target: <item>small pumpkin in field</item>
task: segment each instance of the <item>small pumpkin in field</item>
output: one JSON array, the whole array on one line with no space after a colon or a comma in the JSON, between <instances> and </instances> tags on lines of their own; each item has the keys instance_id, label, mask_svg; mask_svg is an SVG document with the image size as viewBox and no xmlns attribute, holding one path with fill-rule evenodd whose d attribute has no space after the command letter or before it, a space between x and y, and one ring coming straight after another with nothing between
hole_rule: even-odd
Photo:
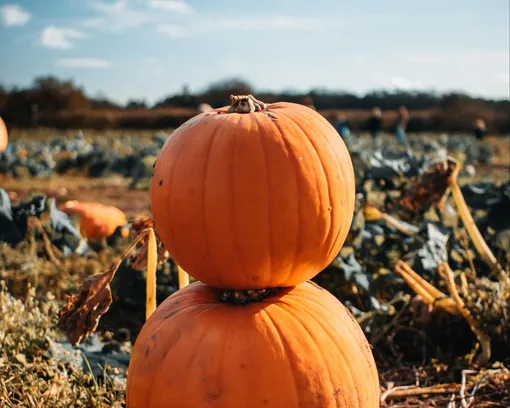
<instances>
[{"instance_id":1,"label":"small pumpkin in field","mask_svg":"<svg viewBox=\"0 0 510 408\"><path fill-rule=\"evenodd\" d=\"M6 126L2 118L0 116L0 152L5 151L6 148L8 144L8 134Z\"/></svg>"},{"instance_id":2,"label":"small pumpkin in field","mask_svg":"<svg viewBox=\"0 0 510 408\"><path fill-rule=\"evenodd\" d=\"M74 200L70 200L61 205L59 209L69 215L78 215L80 220L80 233L85 237L89 239L97 239L110 236L115 232L118 227L124 227L127 223L127 218L124 212L116 207L95 202L82 202ZM120 232L125 237L127 238L128 228Z\"/></svg>"},{"instance_id":3,"label":"small pumpkin in field","mask_svg":"<svg viewBox=\"0 0 510 408\"><path fill-rule=\"evenodd\" d=\"M352 221L355 198L355 181L350 155L344 143L330 123L315 111L298 104L282 102L266 105L250 96L233 97L232 106L203 113L186 122L169 137L156 162L151 187L152 212L157 230L165 246L177 263L192 276L215 287L235 289L251 289L292 286L304 282L317 274L334 259L344 242Z\"/></svg>"},{"instance_id":4,"label":"small pumpkin in field","mask_svg":"<svg viewBox=\"0 0 510 408\"><path fill-rule=\"evenodd\" d=\"M210 407L233 408L272 408L309 407L332 408L379 408L379 386L378 375L369 344L359 326L348 310L330 293L309 281L294 288L280 289L279 292L257 302L236 306L220 300L222 290L197 282L177 292L165 300L151 316L142 329L133 348L128 372L127 403L128 408L165 408L169 407L190 408Z\"/></svg>"}]
</instances>

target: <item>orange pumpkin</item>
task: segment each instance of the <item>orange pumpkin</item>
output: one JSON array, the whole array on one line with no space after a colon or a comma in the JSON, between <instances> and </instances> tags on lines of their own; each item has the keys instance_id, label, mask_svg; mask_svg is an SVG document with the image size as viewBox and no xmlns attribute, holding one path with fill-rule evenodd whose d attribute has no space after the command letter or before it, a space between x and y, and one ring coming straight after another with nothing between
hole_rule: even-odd
<instances>
[{"instance_id":1,"label":"orange pumpkin","mask_svg":"<svg viewBox=\"0 0 510 408\"><path fill-rule=\"evenodd\" d=\"M298 104L281 102L267 105L253 99L238 97L230 108L217 109L198 115L181 126L169 137L156 162L151 187L152 212L157 230L165 246L177 263L192 276L215 287L237 289L248 289L293 286L312 278L332 261L342 246L351 225L355 199L355 180L350 156L344 143L330 123L315 111Z\"/></svg>"},{"instance_id":2,"label":"orange pumpkin","mask_svg":"<svg viewBox=\"0 0 510 408\"><path fill-rule=\"evenodd\" d=\"M307 282L293 288L282 289L279 293L262 301L241 306L237 306L218 300L223 292L198 281L177 292L165 300L149 318L139 335L133 348L128 372L127 393L127 407L132 408L165 408L169 407L190 408L210 407L233 408L285 408L296 407L345 408L379 408L379 386L378 375L369 344L353 316L335 297L317 285Z\"/></svg>"},{"instance_id":3,"label":"orange pumpkin","mask_svg":"<svg viewBox=\"0 0 510 408\"><path fill-rule=\"evenodd\" d=\"M60 210L70 215L78 215L80 219L80 231L83 236L90 239L96 239L111 236L119 226L120 227L127 225L127 218L124 212L116 207L94 202L83 202L71 200L59 207Z\"/></svg>"},{"instance_id":4,"label":"orange pumpkin","mask_svg":"<svg viewBox=\"0 0 510 408\"><path fill-rule=\"evenodd\" d=\"M6 148L8 144L8 134L6 126L4 122L0 116L0 152L5 151Z\"/></svg>"}]
</instances>

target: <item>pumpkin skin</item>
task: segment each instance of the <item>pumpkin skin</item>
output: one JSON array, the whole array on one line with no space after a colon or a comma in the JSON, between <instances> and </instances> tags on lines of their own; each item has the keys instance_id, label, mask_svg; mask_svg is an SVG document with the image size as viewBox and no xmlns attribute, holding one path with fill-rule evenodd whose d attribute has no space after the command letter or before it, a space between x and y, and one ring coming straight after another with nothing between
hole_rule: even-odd
<instances>
[{"instance_id":1,"label":"pumpkin skin","mask_svg":"<svg viewBox=\"0 0 510 408\"><path fill-rule=\"evenodd\" d=\"M329 122L316 112L301 105L289 103L268 104L268 110L248 113L226 113L227 108L218 109L199 115L185 123L170 136L157 159L151 185L151 205L156 228L166 248L178 264L192 276L215 287L233 289L253 289L294 286L310 279L326 267L335 257L343 244L351 225L355 200L355 181L351 159L344 142ZM272 120L267 113L277 118Z\"/></svg>"},{"instance_id":2,"label":"pumpkin skin","mask_svg":"<svg viewBox=\"0 0 510 408\"><path fill-rule=\"evenodd\" d=\"M80 232L83 237L90 239L97 239L110 236L115 232L118 227L124 227L127 223L127 218L124 212L116 207L95 202L83 202L72 200L63 204L59 209L69 215L78 215L80 219Z\"/></svg>"},{"instance_id":3,"label":"pumpkin skin","mask_svg":"<svg viewBox=\"0 0 510 408\"><path fill-rule=\"evenodd\" d=\"M2 118L0 116L0 152L1 152L5 151L8 144L8 134L6 126Z\"/></svg>"},{"instance_id":4,"label":"pumpkin skin","mask_svg":"<svg viewBox=\"0 0 510 408\"><path fill-rule=\"evenodd\" d=\"M196 408L205 407L238 408L292 408L296 407L339 408L378 408L380 390L377 369L368 343L361 329L349 311L329 292L315 284L306 282L294 288L282 289L278 294L258 302L236 307L218 300L222 291L200 282L195 282L166 299L146 322L134 345L128 371L127 408Z\"/></svg>"}]
</instances>

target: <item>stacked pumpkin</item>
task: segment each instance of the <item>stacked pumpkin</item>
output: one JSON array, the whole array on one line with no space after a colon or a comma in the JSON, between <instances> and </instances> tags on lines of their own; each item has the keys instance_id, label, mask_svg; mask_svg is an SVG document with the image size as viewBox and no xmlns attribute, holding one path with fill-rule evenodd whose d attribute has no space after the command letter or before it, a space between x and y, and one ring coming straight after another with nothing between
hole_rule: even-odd
<instances>
[{"instance_id":1,"label":"stacked pumpkin","mask_svg":"<svg viewBox=\"0 0 510 408\"><path fill-rule=\"evenodd\" d=\"M288 408L297 407L379 407L378 375L369 344L358 324L346 308L327 291L308 281L332 261L342 246L351 224L355 197L354 175L349 153L333 127L319 114L304 106L288 103L264 104L250 96L232 97L232 106L201 113L178 128L164 145L155 166L151 189L152 212L158 234L175 261L198 280L165 300L148 319L134 346L128 373L127 402L129 408L268 407Z\"/></svg>"},{"instance_id":2,"label":"stacked pumpkin","mask_svg":"<svg viewBox=\"0 0 510 408\"><path fill-rule=\"evenodd\" d=\"M8 134L7 129L5 123L1 117L0 118L0 152L2 152L6 150L8 143Z\"/></svg>"}]
</instances>

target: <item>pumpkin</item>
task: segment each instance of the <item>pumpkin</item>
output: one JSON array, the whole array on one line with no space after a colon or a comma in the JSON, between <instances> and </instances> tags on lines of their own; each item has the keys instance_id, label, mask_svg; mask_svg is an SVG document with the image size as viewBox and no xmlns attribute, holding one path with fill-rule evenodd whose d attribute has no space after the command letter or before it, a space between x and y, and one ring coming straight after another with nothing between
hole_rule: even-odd
<instances>
[{"instance_id":1,"label":"pumpkin","mask_svg":"<svg viewBox=\"0 0 510 408\"><path fill-rule=\"evenodd\" d=\"M294 286L315 276L335 258L345 239L352 221L355 199L355 180L350 156L344 143L330 123L315 111L298 104L282 102L266 105L249 96L233 98L231 108L220 108L196 116L174 131L163 147L156 162L151 185L151 205L156 228L166 248L178 264L192 276L215 287L233 289L252 289Z\"/></svg>"},{"instance_id":2,"label":"pumpkin","mask_svg":"<svg viewBox=\"0 0 510 408\"><path fill-rule=\"evenodd\" d=\"M4 122L0 116L0 152L5 151L8 144L8 134L6 126Z\"/></svg>"},{"instance_id":3,"label":"pumpkin","mask_svg":"<svg viewBox=\"0 0 510 408\"><path fill-rule=\"evenodd\" d=\"M95 202L83 202L72 200L60 205L59 209L69 215L78 215L80 219L80 233L85 237L91 239L96 239L110 236L115 232L118 227L124 227L127 223L127 218L124 212L116 207ZM125 237L125 232L128 229L121 231L121 235Z\"/></svg>"},{"instance_id":4,"label":"pumpkin","mask_svg":"<svg viewBox=\"0 0 510 408\"><path fill-rule=\"evenodd\" d=\"M379 408L379 387L378 374L369 345L361 329L351 314L333 295L315 284L306 282L293 288L286 288L258 302L237 306L219 300L223 291L199 282L195 282L166 299L147 320L134 345L128 370L127 403L128 408L165 408L169 407L190 408L210 407L233 408L284 408L299 407L342 408L347 407Z\"/></svg>"}]
</instances>

